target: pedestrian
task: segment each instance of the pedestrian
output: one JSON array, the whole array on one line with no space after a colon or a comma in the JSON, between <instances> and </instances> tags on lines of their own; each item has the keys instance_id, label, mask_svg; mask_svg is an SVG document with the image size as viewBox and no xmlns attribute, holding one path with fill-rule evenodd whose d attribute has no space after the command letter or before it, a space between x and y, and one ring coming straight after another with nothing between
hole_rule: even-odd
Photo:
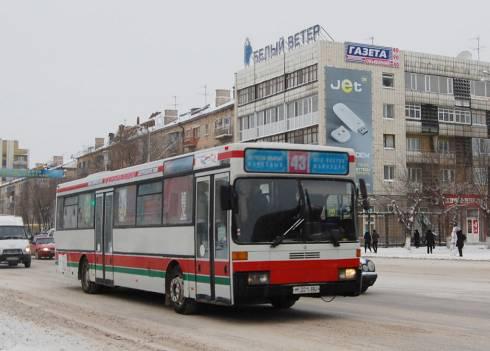
<instances>
[{"instance_id":1,"label":"pedestrian","mask_svg":"<svg viewBox=\"0 0 490 351\"><path fill-rule=\"evenodd\" d=\"M461 230L457 223L454 223L454 225L451 233L450 246L450 255L453 256L456 254L456 246L457 236L457 232Z\"/></svg>"},{"instance_id":2,"label":"pedestrian","mask_svg":"<svg viewBox=\"0 0 490 351\"><path fill-rule=\"evenodd\" d=\"M379 235L376 230L373 230L372 237L372 244L374 252L377 253L378 245Z\"/></svg>"},{"instance_id":3,"label":"pedestrian","mask_svg":"<svg viewBox=\"0 0 490 351\"><path fill-rule=\"evenodd\" d=\"M371 246L371 235L369 231L366 231L364 235L364 242L365 254L367 251L368 248L372 253Z\"/></svg>"},{"instance_id":4,"label":"pedestrian","mask_svg":"<svg viewBox=\"0 0 490 351\"><path fill-rule=\"evenodd\" d=\"M435 238L434 240L434 236L431 230L429 228L426 233L426 238L427 254L432 254L434 244Z\"/></svg>"},{"instance_id":5,"label":"pedestrian","mask_svg":"<svg viewBox=\"0 0 490 351\"><path fill-rule=\"evenodd\" d=\"M460 228L456 233L457 238L456 241L456 245L458 249L459 253L459 256L462 257L463 255L463 250L462 252L464 245L464 241L466 241L466 234L465 236Z\"/></svg>"},{"instance_id":6,"label":"pedestrian","mask_svg":"<svg viewBox=\"0 0 490 351\"><path fill-rule=\"evenodd\" d=\"M419 248L420 246L420 234L418 230L416 229L414 233L414 244L416 248Z\"/></svg>"}]
</instances>

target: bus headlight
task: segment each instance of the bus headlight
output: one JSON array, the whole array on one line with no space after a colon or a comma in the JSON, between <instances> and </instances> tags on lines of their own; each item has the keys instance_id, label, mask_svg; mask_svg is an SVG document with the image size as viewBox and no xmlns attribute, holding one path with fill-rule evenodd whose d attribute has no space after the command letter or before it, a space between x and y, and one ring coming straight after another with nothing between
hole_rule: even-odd
<instances>
[{"instance_id":1,"label":"bus headlight","mask_svg":"<svg viewBox=\"0 0 490 351\"><path fill-rule=\"evenodd\" d=\"M267 272L250 272L248 275L248 285L264 285L269 284L269 273Z\"/></svg>"},{"instance_id":2,"label":"bus headlight","mask_svg":"<svg viewBox=\"0 0 490 351\"><path fill-rule=\"evenodd\" d=\"M27 246L25 249L25 251L26 253L30 253L30 246Z\"/></svg>"},{"instance_id":3,"label":"bus headlight","mask_svg":"<svg viewBox=\"0 0 490 351\"><path fill-rule=\"evenodd\" d=\"M352 280L356 278L357 272L355 268L340 268L338 272L339 272L339 280Z\"/></svg>"}]
</instances>

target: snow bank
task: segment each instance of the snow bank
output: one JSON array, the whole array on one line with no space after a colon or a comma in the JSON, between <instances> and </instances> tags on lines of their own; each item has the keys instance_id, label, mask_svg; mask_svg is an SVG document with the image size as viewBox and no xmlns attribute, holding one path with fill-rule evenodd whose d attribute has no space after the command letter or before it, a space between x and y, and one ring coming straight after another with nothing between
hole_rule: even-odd
<instances>
[{"instance_id":1,"label":"snow bank","mask_svg":"<svg viewBox=\"0 0 490 351\"><path fill-rule=\"evenodd\" d=\"M393 248L378 248L378 253L370 252L364 253L364 248L362 248L362 255L366 257L408 258L419 259L457 260L490 261L490 249L487 249L485 245L465 245L463 249L463 257L459 257L457 247L453 253L445 246L436 246L432 254L427 254L427 249L425 246L417 248L413 247L409 250L401 247Z\"/></svg>"}]
</instances>

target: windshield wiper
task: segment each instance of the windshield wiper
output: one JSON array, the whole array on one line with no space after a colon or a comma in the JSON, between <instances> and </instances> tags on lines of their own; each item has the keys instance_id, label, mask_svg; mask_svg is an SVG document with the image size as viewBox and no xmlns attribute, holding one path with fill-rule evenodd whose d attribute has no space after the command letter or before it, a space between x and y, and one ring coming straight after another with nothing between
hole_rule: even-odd
<instances>
[{"instance_id":1,"label":"windshield wiper","mask_svg":"<svg viewBox=\"0 0 490 351\"><path fill-rule=\"evenodd\" d=\"M14 236L2 236L1 238L0 236L0 240L18 239L22 239L22 237Z\"/></svg>"},{"instance_id":2,"label":"windshield wiper","mask_svg":"<svg viewBox=\"0 0 490 351\"><path fill-rule=\"evenodd\" d=\"M272 242L271 247L275 247L279 245L287 236L290 232L299 227L305 220L303 217L301 217L293 223L282 235L276 237L276 239Z\"/></svg>"}]
</instances>

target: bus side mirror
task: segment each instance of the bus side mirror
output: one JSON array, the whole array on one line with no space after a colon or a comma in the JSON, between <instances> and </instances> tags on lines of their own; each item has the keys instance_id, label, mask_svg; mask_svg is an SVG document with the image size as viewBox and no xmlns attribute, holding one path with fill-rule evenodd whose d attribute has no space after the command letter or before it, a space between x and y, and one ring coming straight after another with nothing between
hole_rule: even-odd
<instances>
[{"instance_id":1,"label":"bus side mirror","mask_svg":"<svg viewBox=\"0 0 490 351\"><path fill-rule=\"evenodd\" d=\"M233 188L231 185L227 184L228 185L221 185L220 190L220 195L221 209L225 211L234 209L237 206L234 206L235 198Z\"/></svg>"},{"instance_id":2,"label":"bus side mirror","mask_svg":"<svg viewBox=\"0 0 490 351\"><path fill-rule=\"evenodd\" d=\"M361 194L362 204L363 209L367 211L369 210L370 206L368 198L367 189L365 181L363 178L359 179L359 185Z\"/></svg>"}]
</instances>

